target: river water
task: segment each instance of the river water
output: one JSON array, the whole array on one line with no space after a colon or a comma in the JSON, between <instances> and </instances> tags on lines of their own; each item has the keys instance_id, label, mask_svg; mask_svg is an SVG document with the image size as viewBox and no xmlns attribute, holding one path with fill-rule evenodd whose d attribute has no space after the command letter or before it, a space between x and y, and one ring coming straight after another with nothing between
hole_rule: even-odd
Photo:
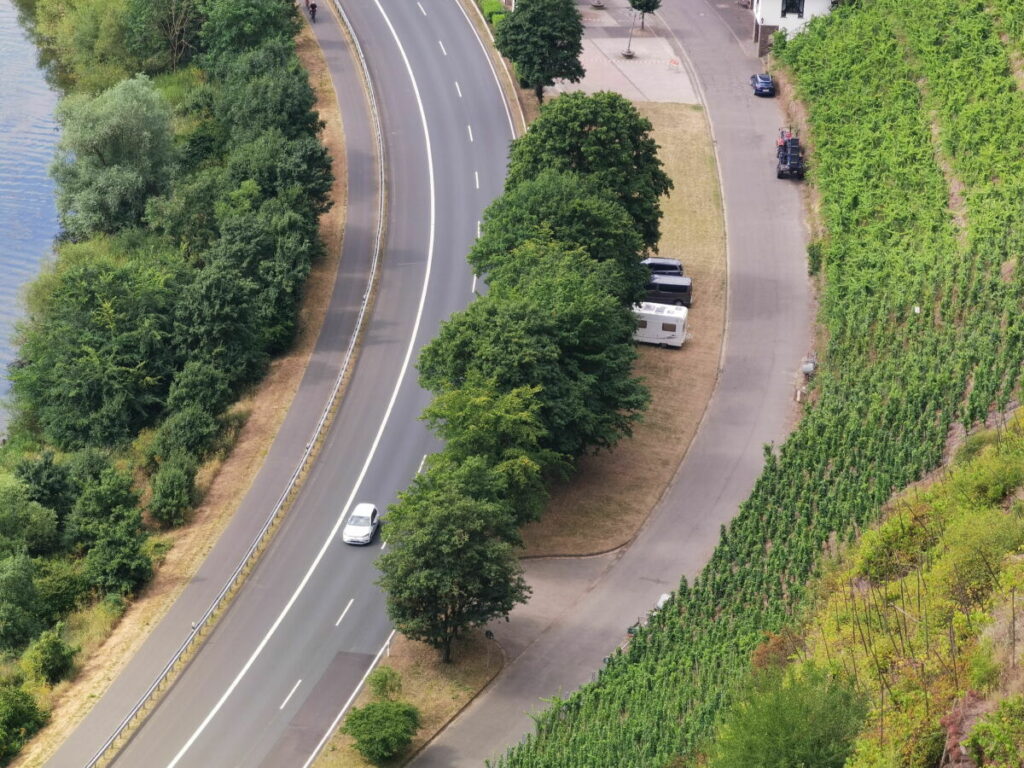
<instances>
[{"instance_id":1,"label":"river water","mask_svg":"<svg viewBox=\"0 0 1024 768\"><path fill-rule=\"evenodd\" d=\"M8 393L7 368L14 354L11 338L14 324L23 309L20 299L21 290L38 272L41 264L50 254L58 226L54 200L54 186L46 172L59 137L52 113L59 97L47 84L37 64L37 51L18 22L17 10L10 0L0 0L0 398ZM0 432L4 429L6 418L0 408Z\"/></svg>"}]
</instances>

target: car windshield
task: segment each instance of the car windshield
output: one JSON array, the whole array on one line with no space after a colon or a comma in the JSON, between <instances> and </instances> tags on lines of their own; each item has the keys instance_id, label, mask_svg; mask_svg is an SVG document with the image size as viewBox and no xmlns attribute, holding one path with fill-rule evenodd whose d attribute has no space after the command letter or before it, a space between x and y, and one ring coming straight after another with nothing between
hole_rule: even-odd
<instances>
[{"instance_id":1,"label":"car windshield","mask_svg":"<svg viewBox=\"0 0 1024 768\"><path fill-rule=\"evenodd\" d=\"M363 515L353 515L349 521L349 525L356 526L364 527L370 525L370 517Z\"/></svg>"},{"instance_id":2,"label":"car windshield","mask_svg":"<svg viewBox=\"0 0 1024 768\"><path fill-rule=\"evenodd\" d=\"M762 74L757 76L759 81L766 84L770 82L771 79L770 76Z\"/></svg>"}]
</instances>

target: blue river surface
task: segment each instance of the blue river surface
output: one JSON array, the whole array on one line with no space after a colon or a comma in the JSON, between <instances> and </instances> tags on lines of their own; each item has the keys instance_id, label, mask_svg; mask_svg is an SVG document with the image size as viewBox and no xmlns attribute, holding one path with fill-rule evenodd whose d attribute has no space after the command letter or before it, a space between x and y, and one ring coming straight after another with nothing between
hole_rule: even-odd
<instances>
[{"instance_id":1,"label":"blue river surface","mask_svg":"<svg viewBox=\"0 0 1024 768\"><path fill-rule=\"evenodd\" d=\"M0 399L8 394L7 370L15 352L12 342L14 324L24 311L21 296L24 286L37 275L42 264L52 253L53 240L58 231L53 184L47 173L59 136L53 114L59 96L47 83L37 64L37 50L18 22L17 10L10 0L0 0ZM6 417L0 408L0 432L4 429Z\"/></svg>"}]
</instances>

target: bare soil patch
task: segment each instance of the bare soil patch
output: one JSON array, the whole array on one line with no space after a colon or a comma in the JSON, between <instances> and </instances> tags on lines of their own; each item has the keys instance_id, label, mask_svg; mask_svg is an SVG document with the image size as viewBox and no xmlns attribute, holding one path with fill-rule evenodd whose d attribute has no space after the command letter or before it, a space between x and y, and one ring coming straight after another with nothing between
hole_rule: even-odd
<instances>
[{"instance_id":1,"label":"bare soil patch","mask_svg":"<svg viewBox=\"0 0 1024 768\"><path fill-rule=\"evenodd\" d=\"M397 698L413 702L421 711L422 725L406 755L387 765L398 767L405 764L443 728L497 675L504 663L504 656L499 646L479 632L457 642L454 652L455 663L447 664L440 662L438 652L422 643L415 642L396 634L390 655L382 658L380 664L390 666L400 673L402 680L402 692ZM352 747L353 739L337 732L315 762L313 768L368 768L373 765L362 758ZM363 706L372 700L369 690L363 689L354 706Z\"/></svg>"},{"instance_id":2,"label":"bare soil patch","mask_svg":"<svg viewBox=\"0 0 1024 768\"><path fill-rule=\"evenodd\" d=\"M637 103L637 108L652 122L660 156L676 187L663 204L661 255L680 259L694 282L694 299L688 319L688 338L681 350L641 346L636 370L651 390L652 404L643 422L635 427L634 434L611 451L582 458L577 474L568 482L555 488L541 520L524 528L525 556L580 555L610 550L631 541L673 477L696 432L717 381L725 319L726 289L725 231L717 170L705 113L699 106L665 103Z\"/></svg>"},{"instance_id":3,"label":"bare soil patch","mask_svg":"<svg viewBox=\"0 0 1024 768\"><path fill-rule=\"evenodd\" d=\"M332 156L335 178L332 209L321 218L320 230L327 256L314 266L306 285L299 313L299 334L291 351L273 362L265 379L254 391L233 407L249 416L230 455L207 466L200 473L200 487L206 486L205 494L187 526L162 536L171 546L151 583L127 610L104 641L94 643L95 651L84 648L77 677L53 691L51 721L25 748L14 766L41 766L84 717L144 641L183 590L221 534L258 471L297 390L324 319L338 269L345 218L346 171L341 117L325 61L312 35L306 27L297 38L298 53L317 95L317 107L326 125L320 137Z\"/></svg>"}]
</instances>

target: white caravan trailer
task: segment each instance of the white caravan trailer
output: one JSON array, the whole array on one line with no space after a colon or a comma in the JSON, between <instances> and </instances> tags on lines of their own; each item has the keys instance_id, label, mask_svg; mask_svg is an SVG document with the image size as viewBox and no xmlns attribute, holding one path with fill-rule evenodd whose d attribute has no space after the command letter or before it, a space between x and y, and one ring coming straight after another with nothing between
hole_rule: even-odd
<instances>
[{"instance_id":1,"label":"white caravan trailer","mask_svg":"<svg viewBox=\"0 0 1024 768\"><path fill-rule=\"evenodd\" d=\"M633 306L633 311L639 323L634 336L635 341L679 348L685 340L688 311L687 307L648 302L644 302Z\"/></svg>"}]
</instances>

